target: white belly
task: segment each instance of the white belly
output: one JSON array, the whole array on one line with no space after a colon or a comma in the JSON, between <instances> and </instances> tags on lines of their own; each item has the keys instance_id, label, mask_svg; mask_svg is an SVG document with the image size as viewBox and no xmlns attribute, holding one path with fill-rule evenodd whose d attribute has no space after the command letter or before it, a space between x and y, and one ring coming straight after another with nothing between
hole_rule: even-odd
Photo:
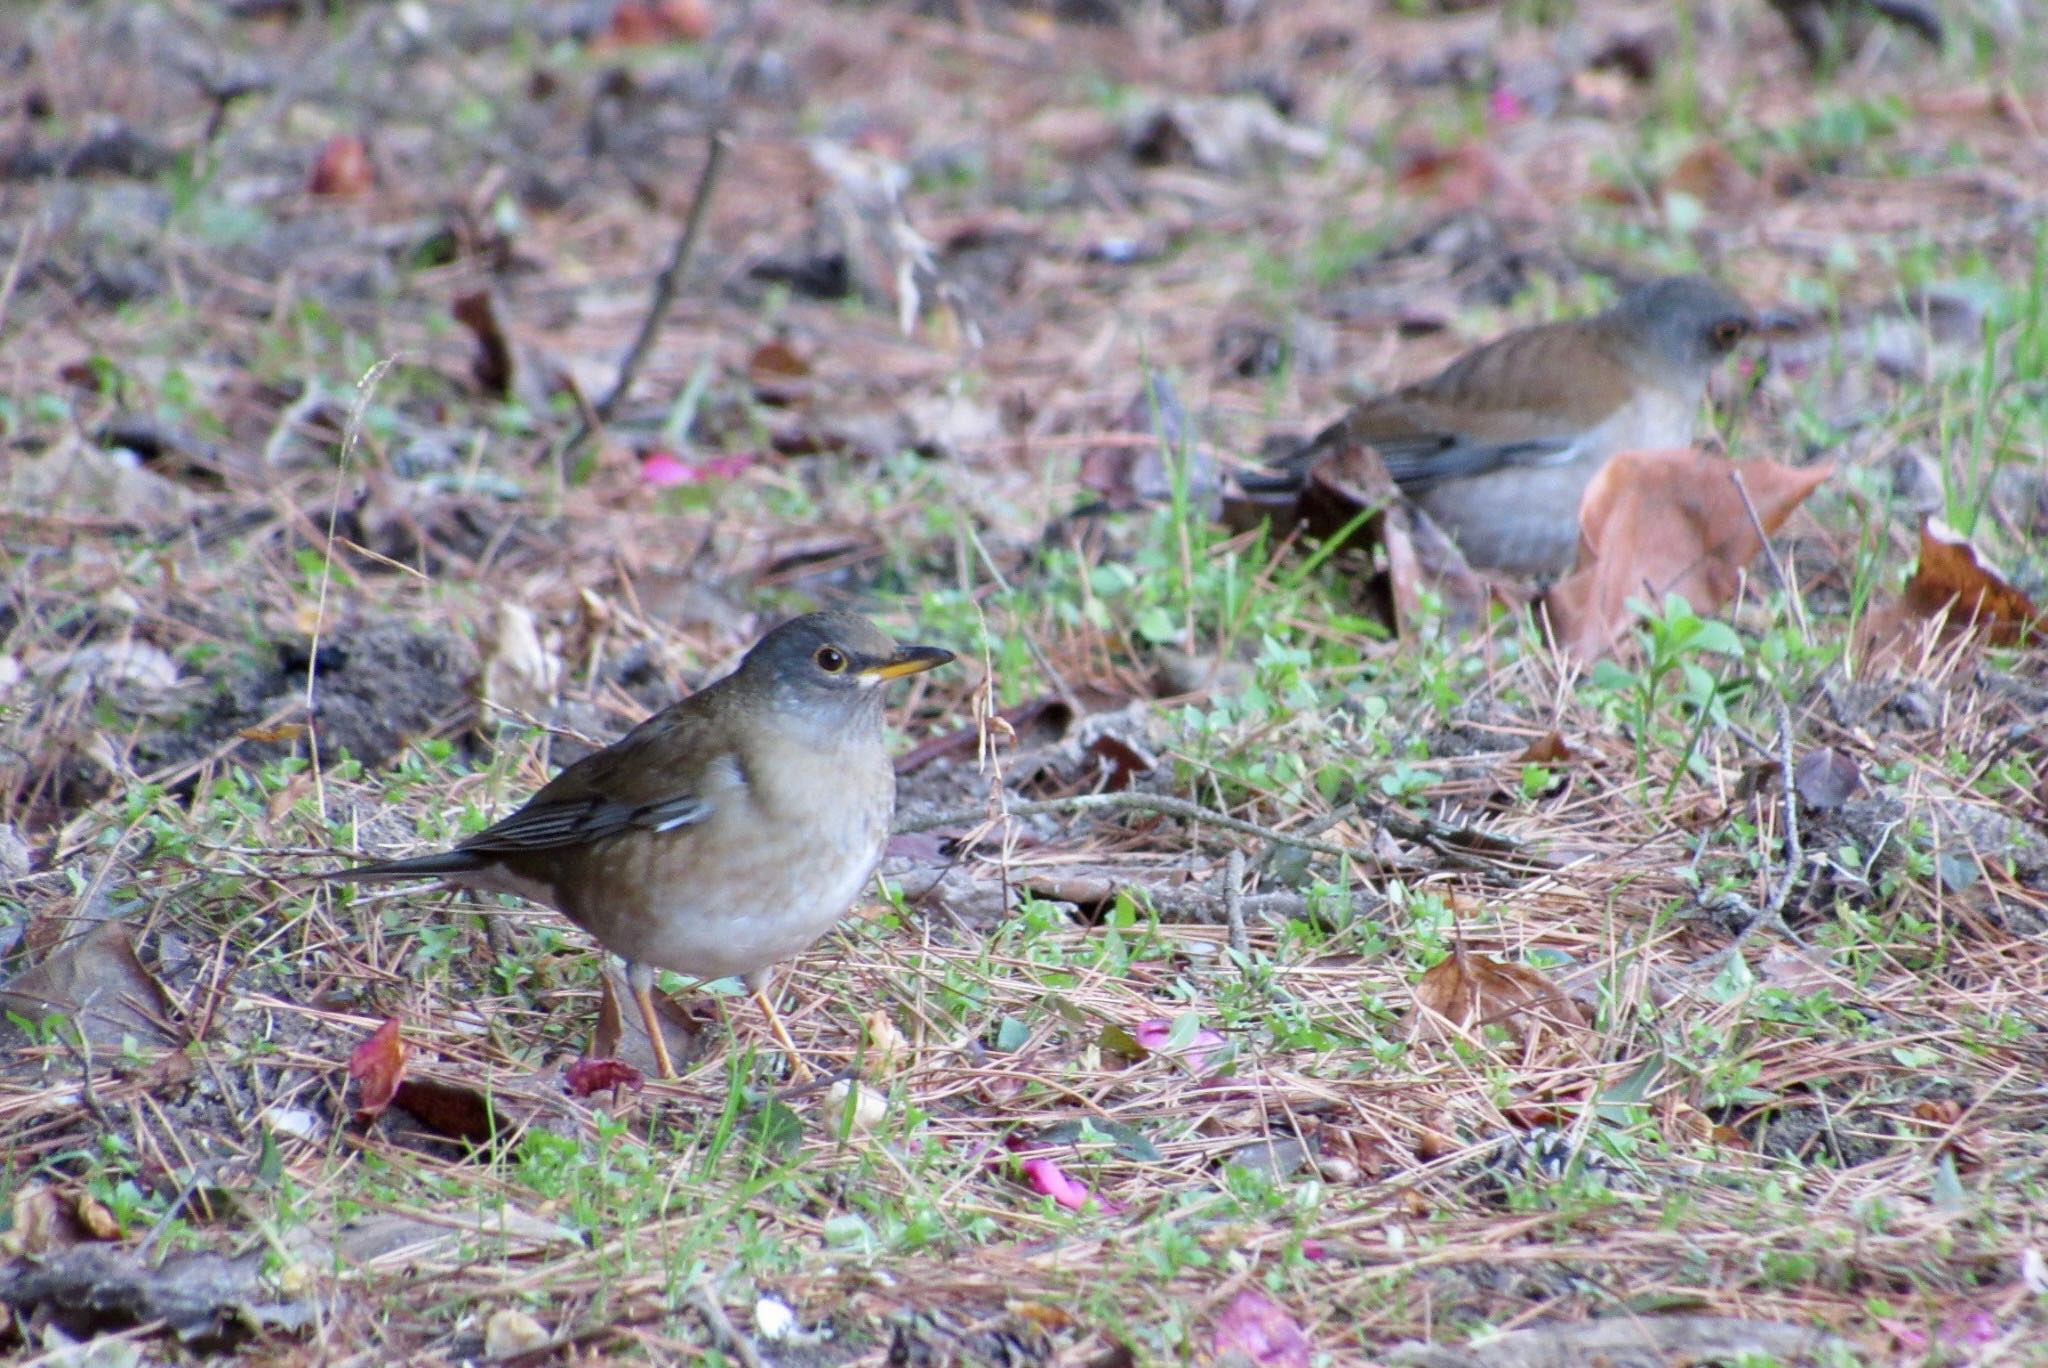
<instances>
[{"instance_id":1,"label":"white belly","mask_svg":"<svg viewBox=\"0 0 2048 1368\"><path fill-rule=\"evenodd\" d=\"M803 952L843 917L871 875L887 837L893 794L884 794L884 801L861 810L814 800L800 817L781 819L738 803L720 804L703 824L664 833L675 844L664 850L654 842L636 841L610 851L606 878L585 881L576 895L556 902L574 921L605 933L598 938L623 958L702 980L755 973ZM594 905L600 895L612 899L610 908Z\"/></svg>"}]
</instances>

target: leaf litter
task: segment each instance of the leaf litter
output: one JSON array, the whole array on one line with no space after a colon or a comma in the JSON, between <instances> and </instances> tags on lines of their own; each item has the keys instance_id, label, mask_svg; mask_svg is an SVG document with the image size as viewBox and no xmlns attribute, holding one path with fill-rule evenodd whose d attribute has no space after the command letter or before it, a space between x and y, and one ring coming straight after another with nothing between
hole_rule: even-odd
<instances>
[{"instance_id":1,"label":"leaf litter","mask_svg":"<svg viewBox=\"0 0 2048 1368\"><path fill-rule=\"evenodd\" d=\"M1875 24L1811 43L1760 5L1676 20L1590 4L1566 31L1483 8L1156 6L1096 24L1013 6L798 6L778 17L692 4L360 8L46 9L18 79L29 120L6 160L5 393L2 825L29 853L0 896L21 1012L0 1098L16 1232L63 1232L8 1253L3 1334L53 1338L156 1324L280 1361L348 1342L427 1362L572 1344L659 1358L740 1335L721 1307L786 1306L824 1361L1566 1361L1592 1354L1936 1355L1984 1363L2038 1335L2039 1264L2020 1182L2040 1155L2043 883L2038 422L2023 406L2042 335L1980 289L1925 289L1889 264L2029 278L2047 103L2005 55L1985 75ZM1318 555L1324 598L1277 624L1105 608L1165 508L1208 520L1212 473L1251 467L1274 419L1311 429L1358 383L1391 387L1514 323L1585 305L1625 267L1596 218L1707 259L1757 303L1831 305L1716 392L1742 472L1779 460L1811 504L1686 597L1761 636L1786 593L1823 643L1862 613L1851 669L1805 674L1782 730L1717 719L1666 745L1589 700L1576 664L1507 646L1529 587L1479 583L1362 467L1334 473L1306 537L1290 507L1185 553L1270 590ZM807 1058L869 1081L790 1091L743 1014L674 1024L704 1061L673 1087L639 1080L635 1012L584 1043L592 957L544 913L406 896L330 902L278 879L338 846L408 846L514 802L575 750L716 674L773 615L824 598L900 610L926 588L962 584L995 633L989 728L953 741L978 682L926 683L905 709L904 815L980 812L933 828L902 908L871 902L785 979L783 1013ZM1386 693L1447 621L1449 671L1376 715L1365 690L1307 721L1251 723L1219 754L1174 718L1276 687L1260 626L1345 641ZM576 447L578 408L610 383L715 122L725 80L740 150L679 303L613 423ZM1581 641L1625 639L1700 551L1652 521L1606 562ZM1369 791L1221 775L1224 760L1362 755L1395 730ZM1967 535L1881 508L1939 500L1992 453ZM1985 366L2018 382L1944 411L1920 387ZM403 1017L370 1062L382 1114L348 1083L357 1045ZM1661 516L1674 480L1621 470L1617 493ZM1087 592L1069 606L1048 570L1065 557ZM1770 912L1797 941L1734 940ZM250 1242L296 1220L282 1260Z\"/></svg>"}]
</instances>

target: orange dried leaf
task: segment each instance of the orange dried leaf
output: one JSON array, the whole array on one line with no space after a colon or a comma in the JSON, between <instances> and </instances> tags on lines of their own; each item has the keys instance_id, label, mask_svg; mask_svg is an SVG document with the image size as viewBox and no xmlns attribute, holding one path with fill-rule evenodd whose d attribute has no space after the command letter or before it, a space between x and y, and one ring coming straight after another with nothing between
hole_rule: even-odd
<instances>
[{"instance_id":1,"label":"orange dried leaf","mask_svg":"<svg viewBox=\"0 0 2048 1368\"><path fill-rule=\"evenodd\" d=\"M1568 762L1576 757L1559 732L1551 731L1530 744L1517 758L1515 763L1548 765Z\"/></svg>"},{"instance_id":2,"label":"orange dried leaf","mask_svg":"<svg viewBox=\"0 0 2048 1368\"><path fill-rule=\"evenodd\" d=\"M600 50L678 42L697 42L708 36L712 26L712 18L707 0L621 0L614 9L608 27L592 43L593 48Z\"/></svg>"},{"instance_id":3,"label":"orange dried leaf","mask_svg":"<svg viewBox=\"0 0 2048 1368\"><path fill-rule=\"evenodd\" d=\"M1561 650L1588 662L1607 653L1633 620L1630 598L1659 603L1668 592L1682 595L1697 612L1709 613L1729 601L1740 587L1742 572L1763 548L1757 527L1774 534L1832 470L1832 465L1796 468L1761 459L1737 463L1693 449L1626 452L1608 462L1587 488L1580 505L1581 537L1576 569L1547 593L1543 601L1553 639Z\"/></svg>"},{"instance_id":4,"label":"orange dried leaf","mask_svg":"<svg viewBox=\"0 0 2048 1368\"><path fill-rule=\"evenodd\" d=\"M339 134L329 139L322 147L309 174L308 189L313 194L327 196L360 196L373 188L375 179L366 144L359 135Z\"/></svg>"},{"instance_id":5,"label":"orange dried leaf","mask_svg":"<svg viewBox=\"0 0 2048 1368\"><path fill-rule=\"evenodd\" d=\"M82 1191L74 1195L74 1213L79 1224L94 1240L111 1241L121 1238L120 1224L106 1206L90 1194Z\"/></svg>"},{"instance_id":6,"label":"orange dried leaf","mask_svg":"<svg viewBox=\"0 0 2048 1368\"><path fill-rule=\"evenodd\" d=\"M1424 1010L1414 1021L1417 1031L1426 1031L1439 1019L1461 1032L1485 1025L1502 1025L1522 1036L1527 1020L1558 1026L1578 1023L1559 1013L1568 1000L1542 973L1529 967L1466 952L1461 946L1448 958L1427 971L1413 989L1417 1005Z\"/></svg>"},{"instance_id":7,"label":"orange dried leaf","mask_svg":"<svg viewBox=\"0 0 2048 1368\"><path fill-rule=\"evenodd\" d=\"M765 378L785 379L806 377L811 373L811 364L784 341L772 340L757 347L747 360L749 374L758 381Z\"/></svg>"},{"instance_id":8,"label":"orange dried leaf","mask_svg":"<svg viewBox=\"0 0 2048 1368\"><path fill-rule=\"evenodd\" d=\"M1902 596L1902 604L1914 619L1942 621L1942 631L1973 630L1995 645L2013 645L2030 632L2038 634L2044 625L2041 611L1978 552L1970 542L1938 519L1929 517L1922 524L1920 561Z\"/></svg>"},{"instance_id":9,"label":"orange dried leaf","mask_svg":"<svg viewBox=\"0 0 2048 1368\"><path fill-rule=\"evenodd\" d=\"M1755 205L1759 198L1761 188L1756 178L1722 145L1710 142L1699 144L1679 159L1665 180L1665 190L1683 193L1722 212L1737 212Z\"/></svg>"},{"instance_id":10,"label":"orange dried leaf","mask_svg":"<svg viewBox=\"0 0 2048 1368\"><path fill-rule=\"evenodd\" d=\"M280 743L301 740L309 734L309 728L305 723L287 722L274 725L251 725L240 729L235 733L238 739L259 743Z\"/></svg>"},{"instance_id":11,"label":"orange dried leaf","mask_svg":"<svg viewBox=\"0 0 2048 1368\"><path fill-rule=\"evenodd\" d=\"M374 1116L391 1104L403 1077L409 1048L401 1035L401 1017L394 1016L388 1019L352 1050L349 1063L349 1076L361 1087L360 1115Z\"/></svg>"}]
</instances>

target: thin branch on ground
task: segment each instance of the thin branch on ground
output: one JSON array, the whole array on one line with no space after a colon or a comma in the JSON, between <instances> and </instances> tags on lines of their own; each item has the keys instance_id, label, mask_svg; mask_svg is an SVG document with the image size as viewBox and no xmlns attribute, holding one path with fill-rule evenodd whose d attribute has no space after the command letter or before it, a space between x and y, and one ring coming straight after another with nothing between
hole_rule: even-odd
<instances>
[{"instance_id":1,"label":"thin branch on ground","mask_svg":"<svg viewBox=\"0 0 2048 1368\"><path fill-rule=\"evenodd\" d=\"M640 328L621 363L612 388L594 407L598 420L608 423L633 383L678 294L697 247L730 142L730 132L721 124L710 131L706 156L684 222L667 264L656 278L654 290ZM568 444L573 451L596 431L587 423Z\"/></svg>"},{"instance_id":2,"label":"thin branch on ground","mask_svg":"<svg viewBox=\"0 0 2048 1368\"><path fill-rule=\"evenodd\" d=\"M1810 625L1807 620L1803 600L1792 592L1791 581L1748 492L1739 467L1730 471L1729 476L1752 528L1757 535L1762 552L1779 589L1786 594L1788 602L1798 620L1802 640L1811 641Z\"/></svg>"},{"instance_id":3,"label":"thin branch on ground","mask_svg":"<svg viewBox=\"0 0 2048 1368\"><path fill-rule=\"evenodd\" d=\"M1781 875L1770 890L1763 908L1721 949L1701 959L1694 968L1722 965L1740 955L1748 942L1762 929L1770 928L1794 944L1805 944L1785 921L1783 915L1804 868L1804 854L1799 832L1795 786L1792 722L1789 707L1780 699L1777 703L1779 722L1779 788L1785 823L1785 863Z\"/></svg>"},{"instance_id":4,"label":"thin branch on ground","mask_svg":"<svg viewBox=\"0 0 2048 1368\"><path fill-rule=\"evenodd\" d=\"M1225 918L1230 948L1242 968L1248 966L1250 951L1248 930L1245 921L1243 901L1243 886L1246 863L1243 850L1234 848L1229 852L1223 873Z\"/></svg>"},{"instance_id":5,"label":"thin branch on ground","mask_svg":"<svg viewBox=\"0 0 2048 1368\"><path fill-rule=\"evenodd\" d=\"M1303 837L1223 814L1186 799L1135 791L1070 795L1060 798L1008 804L994 814L985 807L962 808L910 819L894 828L897 835L913 834L948 826L989 824L1001 820L1045 815L1064 816L1102 810L1143 812L1182 819L1289 847L1378 867L1378 857L1371 851ZM1399 837L1425 845L1447 861L1467 868L1528 867L1534 862L1514 852L1511 844L1493 836L1485 839L1510 847L1499 855L1463 851L1443 844L1468 834L1359 803L1359 813Z\"/></svg>"}]
</instances>

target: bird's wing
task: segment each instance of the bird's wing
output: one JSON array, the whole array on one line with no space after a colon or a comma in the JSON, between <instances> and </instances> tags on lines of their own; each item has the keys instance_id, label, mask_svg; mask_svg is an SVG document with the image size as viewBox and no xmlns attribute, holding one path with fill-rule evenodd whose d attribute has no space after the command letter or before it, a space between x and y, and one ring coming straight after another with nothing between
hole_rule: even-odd
<instances>
[{"instance_id":1,"label":"bird's wing","mask_svg":"<svg viewBox=\"0 0 2048 1368\"><path fill-rule=\"evenodd\" d=\"M1540 465L1572 459L1579 438L1630 402L1638 382L1633 373L1612 355L1592 319L1537 326L1507 335L1467 353L1437 375L1361 404L1317 436L1290 466L1300 469L1339 441L1369 443L1380 453L1392 478L1411 493L1447 480L1469 477L1510 466Z\"/></svg>"},{"instance_id":2,"label":"bird's wing","mask_svg":"<svg viewBox=\"0 0 2048 1368\"><path fill-rule=\"evenodd\" d=\"M459 844L458 850L483 854L506 854L592 843L631 829L662 833L704 821L714 809L721 763L729 768L733 761L718 742L708 709L676 706L652 716L619 741L565 768L516 812Z\"/></svg>"},{"instance_id":3,"label":"bird's wing","mask_svg":"<svg viewBox=\"0 0 2048 1368\"><path fill-rule=\"evenodd\" d=\"M1379 452L1393 481L1411 492L1448 480L1478 475L1512 465L1537 465L1571 458L1577 434L1538 435L1541 415L1531 424L1476 422L1474 414L1446 412L1400 394L1369 403L1343 421L1345 439L1371 445ZM1496 428L1504 434L1497 436L1476 428Z\"/></svg>"}]
</instances>

